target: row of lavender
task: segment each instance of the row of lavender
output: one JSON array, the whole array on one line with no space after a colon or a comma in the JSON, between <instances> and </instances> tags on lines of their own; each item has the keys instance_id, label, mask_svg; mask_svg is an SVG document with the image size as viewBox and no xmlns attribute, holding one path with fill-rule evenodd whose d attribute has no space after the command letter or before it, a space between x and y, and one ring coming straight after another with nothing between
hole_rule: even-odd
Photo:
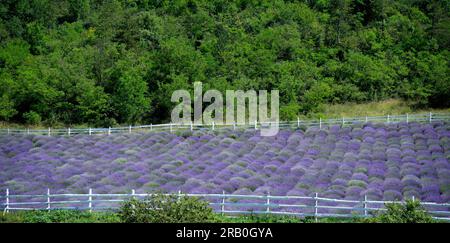
<instances>
[{"instance_id":1,"label":"row of lavender","mask_svg":"<svg viewBox=\"0 0 450 243\"><path fill-rule=\"evenodd\" d=\"M139 193L159 190L171 192L180 190L191 193L219 193L223 191L236 194L311 195L317 192L326 197L334 198L359 199L364 195L373 200L396 200L415 197L424 201L445 202L450 201L450 132L448 123L420 124L416 123L376 124L369 123L349 127L333 126L322 129L311 127L305 131L285 129L273 137L262 137L253 130L194 131L181 134L162 133L124 134L108 136L91 136L53 137L29 135L0 136L0 190L8 188L19 193L43 194L42 188L50 188L54 193L73 192L85 193L90 186L100 193L124 193L135 187Z\"/></svg>"}]
</instances>

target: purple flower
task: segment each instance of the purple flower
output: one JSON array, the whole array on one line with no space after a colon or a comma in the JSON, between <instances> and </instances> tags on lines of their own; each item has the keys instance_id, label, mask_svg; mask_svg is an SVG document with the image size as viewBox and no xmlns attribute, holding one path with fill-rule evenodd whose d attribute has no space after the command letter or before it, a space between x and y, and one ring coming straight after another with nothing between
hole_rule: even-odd
<instances>
[{"instance_id":1,"label":"purple flower","mask_svg":"<svg viewBox=\"0 0 450 243\"><path fill-rule=\"evenodd\" d=\"M413 123L389 124L369 124L348 126L313 127L306 131L283 129L275 137L262 137L253 129L220 131L213 133L209 131L197 131L186 133L186 138L170 132L115 134L108 136L90 136L80 135L68 137L58 136L0 136L0 190L9 189L24 193L39 192L50 186L54 192L86 192L90 187L99 192L128 192L132 189L147 191L196 192L201 193L216 192L221 193L223 189L228 193L240 192L262 194L269 192L274 195L286 195L293 194L312 195L316 192L328 197L361 199L365 195L374 200L390 198L397 199L414 196L423 200L448 202L450 193L450 133L446 123L426 124Z\"/></svg>"},{"instance_id":2,"label":"purple flower","mask_svg":"<svg viewBox=\"0 0 450 243\"><path fill-rule=\"evenodd\" d=\"M367 182L368 180L368 176L366 174L362 173L356 173L351 177L353 181L354 180L358 180Z\"/></svg>"}]
</instances>

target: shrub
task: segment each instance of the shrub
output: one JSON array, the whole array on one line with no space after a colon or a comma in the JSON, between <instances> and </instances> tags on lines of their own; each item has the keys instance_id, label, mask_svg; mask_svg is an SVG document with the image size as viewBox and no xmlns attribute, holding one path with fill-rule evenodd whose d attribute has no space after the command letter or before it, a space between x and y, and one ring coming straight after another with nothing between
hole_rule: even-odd
<instances>
[{"instance_id":1,"label":"shrub","mask_svg":"<svg viewBox=\"0 0 450 243\"><path fill-rule=\"evenodd\" d=\"M366 188L367 187L367 183L361 180L351 180L349 181L348 182L348 186L355 186L363 188Z\"/></svg>"},{"instance_id":2,"label":"shrub","mask_svg":"<svg viewBox=\"0 0 450 243\"><path fill-rule=\"evenodd\" d=\"M189 130L185 130L181 131L177 131L174 133L178 136L185 138L185 139L191 136L193 136L193 132Z\"/></svg>"},{"instance_id":3,"label":"shrub","mask_svg":"<svg viewBox=\"0 0 450 243\"><path fill-rule=\"evenodd\" d=\"M406 204L394 203L389 203L385 205L387 210L387 211L373 218L368 219L368 222L385 223L429 223L434 222L433 218L431 217L421 205L419 201L415 200L416 201L410 200L406 200Z\"/></svg>"},{"instance_id":4,"label":"shrub","mask_svg":"<svg viewBox=\"0 0 450 243\"><path fill-rule=\"evenodd\" d=\"M54 210L50 211L36 210L31 211L12 212L5 214L0 214L0 223L116 223L120 222L120 221L116 214L112 213L102 212L93 212L73 210Z\"/></svg>"},{"instance_id":5,"label":"shrub","mask_svg":"<svg viewBox=\"0 0 450 243\"><path fill-rule=\"evenodd\" d=\"M367 174L368 171L367 168L363 167L358 167L353 171L356 173L360 173Z\"/></svg>"},{"instance_id":6,"label":"shrub","mask_svg":"<svg viewBox=\"0 0 450 243\"><path fill-rule=\"evenodd\" d=\"M126 201L121 207L119 211L119 216L123 222L128 223L199 223L212 222L216 221L216 216L211 208L210 208L208 203L197 198L184 196L178 197L175 195L153 194L155 195L150 196L143 200L133 199Z\"/></svg>"},{"instance_id":7,"label":"shrub","mask_svg":"<svg viewBox=\"0 0 450 243\"><path fill-rule=\"evenodd\" d=\"M300 177L304 175L306 171L304 167L301 165L297 165L295 166L290 169L291 173L292 173L296 176L299 176Z\"/></svg>"},{"instance_id":8,"label":"shrub","mask_svg":"<svg viewBox=\"0 0 450 243\"><path fill-rule=\"evenodd\" d=\"M37 112L31 111L29 112L25 112L23 115L23 117L26 123L30 125L36 125L40 123L41 121L41 117Z\"/></svg>"}]
</instances>

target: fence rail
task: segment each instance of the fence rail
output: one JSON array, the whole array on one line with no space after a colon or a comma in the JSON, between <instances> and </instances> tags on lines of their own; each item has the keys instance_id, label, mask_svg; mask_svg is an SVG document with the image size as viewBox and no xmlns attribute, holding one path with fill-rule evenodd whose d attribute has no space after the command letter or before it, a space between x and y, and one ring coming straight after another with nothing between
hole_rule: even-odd
<instances>
[{"instance_id":1,"label":"fence rail","mask_svg":"<svg viewBox=\"0 0 450 243\"><path fill-rule=\"evenodd\" d=\"M221 194L182 194L180 190L177 194L165 194L170 195L194 197L198 197L208 201L210 206L218 213L229 216L236 215L255 214L272 215L286 215L303 217L310 216L316 219L322 217L372 217L375 212L385 211L384 205L387 203L406 203L403 201L382 201L368 200L366 196L359 200L337 199L322 197L317 193L313 196L276 196L268 194L264 195L245 195L227 194L224 192ZM10 194L9 189L6 189L6 194L0 198L4 202L0 204L4 214L12 211L35 210L66 210L113 211L118 209L121 203L128 199L135 198L143 198L153 195L146 193L136 193L134 189L128 194L94 194L91 188L87 194L51 194L50 189L48 189L46 194L28 195L25 194L19 195ZM420 203L432 215L434 219L450 221L450 203L422 202Z\"/></svg>"},{"instance_id":2,"label":"fence rail","mask_svg":"<svg viewBox=\"0 0 450 243\"><path fill-rule=\"evenodd\" d=\"M211 124L181 123L154 124L146 125L120 127L98 128L70 128L54 129L50 128L46 129L20 129L12 128L0 129L0 134L21 134L56 135L66 135L68 136L81 134L92 135L100 134L129 133L143 131L168 131L172 132L178 130L184 130L213 129L211 130L228 128L232 129L243 128L250 128L257 129L263 127L267 127L274 124L281 128L307 126L316 126L322 128L322 126L339 125L349 125L357 123L383 123L412 122L429 123L443 121L450 121L450 113L431 113L415 114L376 116L354 117L345 117L329 119L307 120L300 120L299 118L295 121L262 122L257 121L246 123L216 124L213 121Z\"/></svg>"}]
</instances>

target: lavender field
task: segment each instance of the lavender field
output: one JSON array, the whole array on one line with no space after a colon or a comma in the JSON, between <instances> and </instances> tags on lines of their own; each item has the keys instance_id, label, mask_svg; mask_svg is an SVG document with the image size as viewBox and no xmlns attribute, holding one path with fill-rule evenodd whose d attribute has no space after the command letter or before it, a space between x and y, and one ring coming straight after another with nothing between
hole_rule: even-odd
<instances>
[{"instance_id":1,"label":"lavender field","mask_svg":"<svg viewBox=\"0 0 450 243\"><path fill-rule=\"evenodd\" d=\"M135 188L138 193L158 191L200 193L264 194L279 195L313 195L317 191L322 197L353 199L361 199L364 195L373 200L394 200L415 197L423 201L450 202L450 124L440 122L431 124L407 123L385 124L364 124L348 126L334 126L322 128L283 129L275 137L263 137L255 130L190 131L173 133L163 132L102 135L50 136L28 135L0 135L0 188L3 192L8 187L14 194L45 194L48 187L54 193L86 193L91 187L97 193L126 193Z\"/></svg>"}]
</instances>

